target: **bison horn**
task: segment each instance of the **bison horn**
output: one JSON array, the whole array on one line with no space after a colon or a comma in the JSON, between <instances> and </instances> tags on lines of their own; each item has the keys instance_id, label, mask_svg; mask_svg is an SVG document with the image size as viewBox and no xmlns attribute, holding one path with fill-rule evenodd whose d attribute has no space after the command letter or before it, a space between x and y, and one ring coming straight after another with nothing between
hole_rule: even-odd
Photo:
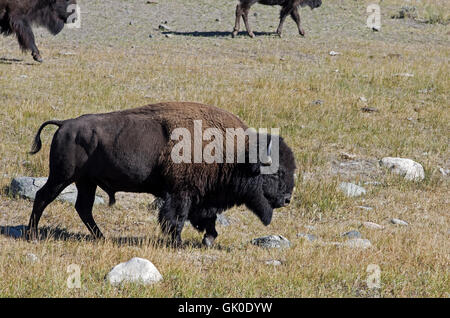
<instances>
[{"instance_id":1,"label":"bison horn","mask_svg":"<svg viewBox=\"0 0 450 318\"><path fill-rule=\"evenodd\" d=\"M272 149L272 139L271 139L268 146L267 151L267 158L266 162L263 163L263 166L270 166L272 163L271 153Z\"/></svg>"}]
</instances>

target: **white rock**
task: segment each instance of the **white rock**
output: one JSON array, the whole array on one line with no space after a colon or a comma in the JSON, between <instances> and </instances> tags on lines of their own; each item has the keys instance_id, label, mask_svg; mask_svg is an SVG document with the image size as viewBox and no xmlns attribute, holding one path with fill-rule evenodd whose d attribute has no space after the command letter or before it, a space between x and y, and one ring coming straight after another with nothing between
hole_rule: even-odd
<instances>
[{"instance_id":1,"label":"white rock","mask_svg":"<svg viewBox=\"0 0 450 318\"><path fill-rule=\"evenodd\" d=\"M450 173L450 169L445 169L441 167L439 169L440 173L444 176L448 176Z\"/></svg>"},{"instance_id":2,"label":"white rock","mask_svg":"<svg viewBox=\"0 0 450 318\"><path fill-rule=\"evenodd\" d=\"M422 165L410 159L393 157L384 157L380 162L381 165L389 169L393 172L397 174L402 175L407 180L412 180L417 181L425 179L425 174Z\"/></svg>"},{"instance_id":3,"label":"white rock","mask_svg":"<svg viewBox=\"0 0 450 318\"><path fill-rule=\"evenodd\" d=\"M359 99L360 101L366 103L368 101L367 98L366 98L363 96L362 95Z\"/></svg>"},{"instance_id":4,"label":"white rock","mask_svg":"<svg viewBox=\"0 0 450 318\"><path fill-rule=\"evenodd\" d=\"M269 260L265 262L265 264L274 266L278 266L282 264L279 260Z\"/></svg>"},{"instance_id":5,"label":"white rock","mask_svg":"<svg viewBox=\"0 0 450 318\"><path fill-rule=\"evenodd\" d=\"M366 190L362 187L359 186L352 183L342 182L339 186L339 188L346 196L351 197L355 197L360 196L366 193Z\"/></svg>"},{"instance_id":6,"label":"white rock","mask_svg":"<svg viewBox=\"0 0 450 318\"><path fill-rule=\"evenodd\" d=\"M353 248L361 248L365 249L371 247L372 245L370 241L366 239L359 238L355 238L349 240L344 243L345 246Z\"/></svg>"},{"instance_id":7,"label":"white rock","mask_svg":"<svg viewBox=\"0 0 450 318\"><path fill-rule=\"evenodd\" d=\"M334 51L330 51L329 54L331 56L336 56L341 54L341 53Z\"/></svg>"},{"instance_id":8,"label":"white rock","mask_svg":"<svg viewBox=\"0 0 450 318\"><path fill-rule=\"evenodd\" d=\"M280 235L270 235L268 236L260 237L252 240L251 243L258 246L266 248L286 248L290 247L291 244L289 240L284 237Z\"/></svg>"},{"instance_id":9,"label":"white rock","mask_svg":"<svg viewBox=\"0 0 450 318\"><path fill-rule=\"evenodd\" d=\"M33 262L33 263L38 261L38 257L35 254L31 253L27 253L26 255L26 259L31 262Z\"/></svg>"},{"instance_id":10,"label":"white rock","mask_svg":"<svg viewBox=\"0 0 450 318\"><path fill-rule=\"evenodd\" d=\"M397 225L406 226L410 225L405 221L401 220L401 219L394 218L390 220L391 223Z\"/></svg>"},{"instance_id":11,"label":"white rock","mask_svg":"<svg viewBox=\"0 0 450 318\"><path fill-rule=\"evenodd\" d=\"M118 285L124 282L138 283L142 284L147 285L158 282L164 278L162 276L156 267L149 261L141 258L135 257L127 262L121 263L117 265L107 274L106 278L110 284L114 285Z\"/></svg>"},{"instance_id":12,"label":"white rock","mask_svg":"<svg viewBox=\"0 0 450 318\"><path fill-rule=\"evenodd\" d=\"M376 223L372 222L363 222L363 226L366 228L371 229L382 229L384 228L380 225Z\"/></svg>"}]
</instances>

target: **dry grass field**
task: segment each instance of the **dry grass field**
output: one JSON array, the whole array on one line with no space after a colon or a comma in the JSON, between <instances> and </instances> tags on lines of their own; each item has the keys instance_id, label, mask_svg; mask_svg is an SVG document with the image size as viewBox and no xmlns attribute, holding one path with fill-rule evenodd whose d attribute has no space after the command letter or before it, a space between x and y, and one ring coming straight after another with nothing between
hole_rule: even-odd
<instances>
[{"instance_id":1,"label":"dry grass field","mask_svg":"<svg viewBox=\"0 0 450 318\"><path fill-rule=\"evenodd\" d=\"M14 37L0 39L0 228L27 224L32 208L32 201L11 196L8 190L12 178L19 176L47 176L50 142L56 128L46 128L42 134L43 148L35 157L28 154L35 133L42 122L51 119L65 119L81 115L130 108L160 101L194 101L214 105L232 112L254 127L278 127L295 154L299 173L291 206L274 211L273 223L266 228L245 206L224 212L231 225L218 227L217 245L210 249L200 247L202 235L189 226L183 230L184 247L176 250L161 243L162 236L156 220L157 212L148 207L153 197L146 195L120 195L116 206L94 206L94 217L108 240L96 243L86 238L88 233L72 205L55 201L45 211L40 224L49 234L39 242L29 242L0 234L0 297L450 297L449 257L450 251L449 177L442 174L438 168L449 169L450 106L450 25L448 1L385 0L381 2L381 31L376 33L366 26L367 5L379 1L324 0L321 9L301 8L305 38L299 37L293 20L286 20L283 37L275 37L279 8L254 5L249 17L257 38L251 39L243 33L231 39L236 1L229 0L164 0L152 5L144 0L81 0L82 29L66 29L55 38L42 28L34 30L45 63L37 65L28 54L22 55ZM152 261L164 277L162 282L149 286L129 284L114 288L105 281L105 276L114 265L139 256ZM386 156L411 158L424 166L426 178L422 181L408 181L380 167L377 161ZM251 238L277 233L289 239L293 245L287 249L266 249L252 245ZM347 241L340 234L356 229L373 244L368 249L354 248L332 243ZM343 181L360 183L368 192L356 198L345 197L337 186ZM69 289L66 283L70 263L81 266L81 288ZM380 288L370 288L367 283L370 263L380 267ZM417 18L391 19L405 5L416 7ZM384 229L369 229L360 225L367 221L379 223ZM319 239L312 242L299 237L298 233L315 234ZM405 220L409 226L397 226L388 221L393 218ZM158 31L158 25L166 22L172 31ZM267 260L279 260L281 265L267 265ZM363 112L362 107L376 108L375 112ZM29 260L28 253L36 255L37 261Z\"/></svg>"}]
</instances>

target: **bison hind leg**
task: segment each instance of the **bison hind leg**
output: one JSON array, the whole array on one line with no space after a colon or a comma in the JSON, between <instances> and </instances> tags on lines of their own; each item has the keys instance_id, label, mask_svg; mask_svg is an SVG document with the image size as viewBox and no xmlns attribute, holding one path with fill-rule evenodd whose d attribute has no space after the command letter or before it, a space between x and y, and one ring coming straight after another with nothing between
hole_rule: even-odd
<instances>
[{"instance_id":1,"label":"bison hind leg","mask_svg":"<svg viewBox=\"0 0 450 318\"><path fill-rule=\"evenodd\" d=\"M109 197L109 204L107 205L112 206L116 203L115 195L115 192L109 192L107 193Z\"/></svg>"}]
</instances>

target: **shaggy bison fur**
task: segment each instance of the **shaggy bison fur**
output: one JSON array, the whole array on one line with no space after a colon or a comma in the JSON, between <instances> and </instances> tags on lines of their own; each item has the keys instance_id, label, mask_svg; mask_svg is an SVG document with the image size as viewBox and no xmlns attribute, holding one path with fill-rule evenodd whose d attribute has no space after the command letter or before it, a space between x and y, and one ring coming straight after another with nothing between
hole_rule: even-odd
<instances>
[{"instance_id":1,"label":"shaggy bison fur","mask_svg":"<svg viewBox=\"0 0 450 318\"><path fill-rule=\"evenodd\" d=\"M0 33L6 36L16 34L20 46L23 51L31 50L33 59L42 63L42 58L36 45L34 35L32 29L32 24L39 25L45 27L54 35L58 34L63 28L68 19L74 12L68 6L76 4L76 0L0 0Z\"/></svg>"},{"instance_id":2,"label":"shaggy bison fur","mask_svg":"<svg viewBox=\"0 0 450 318\"><path fill-rule=\"evenodd\" d=\"M159 221L162 231L170 235L175 246L181 244L181 231L187 219L198 231L205 232L203 243L209 247L218 235L215 227L216 215L236 205L244 204L257 215L265 226L271 223L273 209L289 204L294 186L294 175L295 165L293 153L283 140L279 137L279 167L276 173L262 174L260 169L263 164L259 159L254 163L231 161L207 163L203 161L196 163L177 163L172 160L171 152L178 141L171 138L174 129L183 127L193 132L193 120L202 120L202 129L216 128L225 134L227 128L248 128L238 117L219 108L195 103L172 102L155 104L133 109L101 114L90 114L62 121L46 121L39 129L35 138L31 153L37 153L41 148L40 133L45 126L51 124L59 127L53 137L50 153L50 170L47 183L37 192L27 232L28 238L36 238L39 219L47 205L53 201L65 187L74 182L79 190L75 207L81 219L95 238L103 237L91 214L97 185L110 195L110 203L114 203L114 195L117 191L150 193L163 199L164 203L159 212ZM246 139L244 151L248 159L249 143ZM263 138L274 139L269 134Z\"/></svg>"},{"instance_id":3,"label":"shaggy bison fur","mask_svg":"<svg viewBox=\"0 0 450 318\"><path fill-rule=\"evenodd\" d=\"M280 22L276 32L280 36L281 36L283 25L285 20L288 15L290 15L297 25L299 33L302 36L306 35L301 25L300 16L298 10L298 5L303 7L308 6L312 9L317 8L321 6L322 2L321 0L239 0L239 3L236 8L236 17L235 26L232 34L234 38L238 34L240 27L240 20L242 16L249 36L253 38L255 36L250 27L248 20L248 15L250 8L253 4L258 3L266 5L280 5L282 8L280 12Z\"/></svg>"}]
</instances>

